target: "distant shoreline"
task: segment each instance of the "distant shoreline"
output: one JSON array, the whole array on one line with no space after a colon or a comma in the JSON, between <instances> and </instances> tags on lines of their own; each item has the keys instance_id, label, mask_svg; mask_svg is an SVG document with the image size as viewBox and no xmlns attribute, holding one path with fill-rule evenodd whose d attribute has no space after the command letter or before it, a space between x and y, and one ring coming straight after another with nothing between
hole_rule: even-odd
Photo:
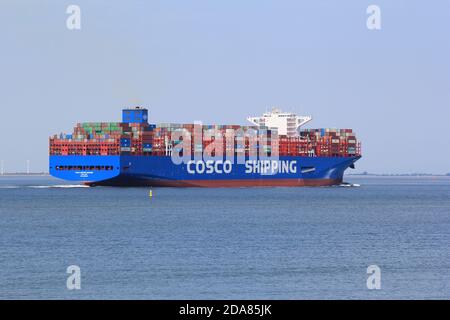
<instances>
[{"instance_id":1,"label":"distant shoreline","mask_svg":"<svg viewBox=\"0 0 450 320\"><path fill-rule=\"evenodd\" d=\"M416 173L412 173L394 174L390 174L384 173L380 174L372 173L355 173L353 174L345 174L345 176L355 176L366 177L364 176L371 177L377 176L386 177L450 177L450 174L434 174Z\"/></svg>"}]
</instances>

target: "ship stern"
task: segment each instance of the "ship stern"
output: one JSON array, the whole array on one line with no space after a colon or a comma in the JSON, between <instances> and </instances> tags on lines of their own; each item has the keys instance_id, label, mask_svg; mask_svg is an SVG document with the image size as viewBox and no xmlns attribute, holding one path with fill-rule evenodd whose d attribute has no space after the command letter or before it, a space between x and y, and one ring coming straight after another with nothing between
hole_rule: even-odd
<instances>
[{"instance_id":1,"label":"ship stern","mask_svg":"<svg viewBox=\"0 0 450 320\"><path fill-rule=\"evenodd\" d=\"M85 155L81 156L77 155L51 155L49 158L49 172L51 176L64 180L77 182L89 185L94 185L99 182L112 179L116 177L120 174L120 156L93 156Z\"/></svg>"}]
</instances>

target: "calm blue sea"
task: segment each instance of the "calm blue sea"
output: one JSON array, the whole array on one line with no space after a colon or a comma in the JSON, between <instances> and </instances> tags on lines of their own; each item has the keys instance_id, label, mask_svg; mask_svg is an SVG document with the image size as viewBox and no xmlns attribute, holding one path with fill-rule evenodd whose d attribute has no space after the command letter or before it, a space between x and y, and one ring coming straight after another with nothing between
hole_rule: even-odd
<instances>
[{"instance_id":1,"label":"calm blue sea","mask_svg":"<svg viewBox=\"0 0 450 320\"><path fill-rule=\"evenodd\" d=\"M147 188L115 188L107 187L81 188L47 177L6 177L0 177L0 298L37 299L384 299L450 299L450 178L347 177L347 181L362 185L358 187L204 189L155 188L151 199ZM381 290L367 290L367 267L373 263L381 267ZM78 265L81 269L81 290L67 290L66 284L68 265Z\"/></svg>"}]
</instances>

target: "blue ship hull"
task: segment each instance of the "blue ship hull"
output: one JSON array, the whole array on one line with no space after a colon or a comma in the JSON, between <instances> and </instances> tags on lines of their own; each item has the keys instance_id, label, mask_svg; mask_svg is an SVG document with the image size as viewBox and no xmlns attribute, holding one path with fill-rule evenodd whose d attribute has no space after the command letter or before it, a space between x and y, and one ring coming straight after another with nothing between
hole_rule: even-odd
<instances>
[{"instance_id":1,"label":"blue ship hull","mask_svg":"<svg viewBox=\"0 0 450 320\"><path fill-rule=\"evenodd\" d=\"M344 171L353 165L360 157L310 157L288 156L280 157L277 161L269 159L252 160L234 159L234 163L227 161L215 161L210 159L195 161L195 160L180 164L174 164L170 156L146 156L124 155L91 156L71 155L67 156L50 156L50 175L65 180L81 182L93 186L97 185L120 186L157 186L180 187L240 187L263 186L324 186L338 184L342 182Z\"/></svg>"}]
</instances>

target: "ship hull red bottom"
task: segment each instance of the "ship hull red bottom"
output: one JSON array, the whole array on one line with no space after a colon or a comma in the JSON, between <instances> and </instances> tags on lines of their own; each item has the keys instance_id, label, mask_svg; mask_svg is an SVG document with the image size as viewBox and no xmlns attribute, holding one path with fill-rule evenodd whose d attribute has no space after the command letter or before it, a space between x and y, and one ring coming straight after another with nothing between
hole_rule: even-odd
<instances>
[{"instance_id":1,"label":"ship hull red bottom","mask_svg":"<svg viewBox=\"0 0 450 320\"><path fill-rule=\"evenodd\" d=\"M228 188L251 187L289 187L312 186L327 186L338 185L342 183L342 179L269 179L265 180L261 179L250 180L246 179L240 180L168 180L150 179L148 180L134 181L134 183L127 182L127 186L143 186L166 187L193 187L216 188ZM98 186L105 185L112 186L117 185L124 186L124 182L118 181L92 182L87 182L84 184L91 186Z\"/></svg>"},{"instance_id":2,"label":"ship hull red bottom","mask_svg":"<svg viewBox=\"0 0 450 320\"><path fill-rule=\"evenodd\" d=\"M202 187L269 187L287 187L310 186L327 186L334 185L342 183L342 180L334 179L315 179L311 180L305 179L274 179L264 180L231 180L219 181L215 180L191 181L181 181L183 186Z\"/></svg>"}]
</instances>

